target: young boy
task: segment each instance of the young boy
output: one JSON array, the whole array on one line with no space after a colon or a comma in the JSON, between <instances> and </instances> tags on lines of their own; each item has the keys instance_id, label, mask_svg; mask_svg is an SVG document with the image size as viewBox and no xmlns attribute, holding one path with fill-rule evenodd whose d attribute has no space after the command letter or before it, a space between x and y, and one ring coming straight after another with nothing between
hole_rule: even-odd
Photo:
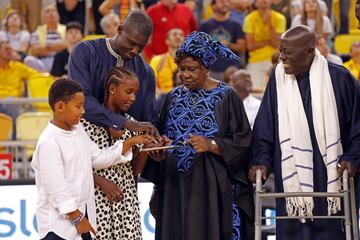
<instances>
[{"instance_id":1,"label":"young boy","mask_svg":"<svg viewBox=\"0 0 360 240\"><path fill-rule=\"evenodd\" d=\"M81 234L87 233L83 239L91 239L89 232L95 233L95 211L94 188L92 168L98 169L121 163L129 162L132 158L132 152L131 147L136 144L148 142L154 140L148 135L141 135L122 141L116 142L112 147L101 150L89 138L79 122L84 112L84 97L83 90L79 84L71 80L65 79L58 79L51 87L49 91L49 104L53 112L53 118L39 138L33 158L32 165L35 172L35 177L38 193L38 200L36 214L40 239L50 240L65 239L77 240L82 239Z\"/></svg>"},{"instance_id":2,"label":"young boy","mask_svg":"<svg viewBox=\"0 0 360 240\"><path fill-rule=\"evenodd\" d=\"M66 24L66 33L65 37L67 45L67 48L61 51L56 53L50 74L55 77L58 78L62 77L66 77L68 73L67 65L70 53L75 45L80 42L83 37L82 29L82 25L80 23L76 22L70 22Z\"/></svg>"}]
</instances>

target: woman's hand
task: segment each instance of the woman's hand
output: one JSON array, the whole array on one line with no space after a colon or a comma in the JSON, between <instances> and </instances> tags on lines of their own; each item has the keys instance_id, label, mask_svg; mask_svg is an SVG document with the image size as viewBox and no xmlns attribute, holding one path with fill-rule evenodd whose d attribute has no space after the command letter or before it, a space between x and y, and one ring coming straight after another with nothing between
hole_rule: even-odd
<instances>
[{"instance_id":1,"label":"woman's hand","mask_svg":"<svg viewBox=\"0 0 360 240\"><path fill-rule=\"evenodd\" d=\"M189 134L189 138L190 137L186 142L186 143L190 143L198 153L207 152L211 150L212 146L211 141L209 138L202 136L194 136L196 135Z\"/></svg>"},{"instance_id":2,"label":"woman's hand","mask_svg":"<svg viewBox=\"0 0 360 240\"><path fill-rule=\"evenodd\" d=\"M122 200L123 200L124 196L122 191L121 188L111 181L101 176L95 175L94 176L94 180L96 185L100 187L100 188L106 195L111 205L114 202L118 202Z\"/></svg>"}]
</instances>

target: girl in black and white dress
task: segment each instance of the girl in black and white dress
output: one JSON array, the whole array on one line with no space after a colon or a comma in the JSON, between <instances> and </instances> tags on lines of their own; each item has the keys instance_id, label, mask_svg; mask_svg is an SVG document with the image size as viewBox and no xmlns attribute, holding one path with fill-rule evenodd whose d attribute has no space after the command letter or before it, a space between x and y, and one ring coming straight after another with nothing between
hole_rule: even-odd
<instances>
[{"instance_id":1,"label":"girl in black and white dress","mask_svg":"<svg viewBox=\"0 0 360 240\"><path fill-rule=\"evenodd\" d=\"M146 153L136 154L136 149L140 146L136 144L133 148L134 156L133 160L128 163L116 165L106 169L94 171L95 191L97 222L97 226L96 239L113 240L142 240L141 230L139 205L135 178L142 170L146 162L147 157ZM125 113L134 102L139 86L139 82L136 76L132 71L125 67L115 67L108 72L106 79L106 91L104 104L110 110L125 115L128 119L135 120ZM142 143L150 141L150 137L139 140L139 134L126 129L118 131L91 123L83 119L81 121L87 133L90 137L101 149L106 148L114 144L116 140L130 140L135 143Z\"/></svg>"}]
</instances>

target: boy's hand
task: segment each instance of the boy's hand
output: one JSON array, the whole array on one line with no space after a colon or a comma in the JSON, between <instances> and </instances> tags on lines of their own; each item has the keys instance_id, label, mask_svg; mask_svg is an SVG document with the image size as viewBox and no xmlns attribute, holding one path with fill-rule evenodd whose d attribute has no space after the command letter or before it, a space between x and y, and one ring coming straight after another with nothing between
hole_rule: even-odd
<instances>
[{"instance_id":1,"label":"boy's hand","mask_svg":"<svg viewBox=\"0 0 360 240\"><path fill-rule=\"evenodd\" d=\"M81 235L81 234L91 232L94 234L95 237L96 233L94 229L91 225L86 217L84 217L79 223L75 225L76 228L78 233Z\"/></svg>"},{"instance_id":2,"label":"boy's hand","mask_svg":"<svg viewBox=\"0 0 360 240\"><path fill-rule=\"evenodd\" d=\"M111 181L103 177L99 176L97 176L97 183L96 183L106 195L111 205L114 202L118 202L123 200L124 196L122 191L121 188Z\"/></svg>"}]
</instances>

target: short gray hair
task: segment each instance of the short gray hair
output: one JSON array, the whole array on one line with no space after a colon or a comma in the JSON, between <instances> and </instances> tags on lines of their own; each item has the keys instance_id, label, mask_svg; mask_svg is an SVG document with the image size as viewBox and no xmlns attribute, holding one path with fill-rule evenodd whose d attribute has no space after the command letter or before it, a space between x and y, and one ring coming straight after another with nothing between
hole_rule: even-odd
<instances>
[{"instance_id":1,"label":"short gray hair","mask_svg":"<svg viewBox=\"0 0 360 240\"><path fill-rule=\"evenodd\" d=\"M101 27L103 31L105 27L109 25L112 21L117 20L120 24L119 16L112 12L108 14L103 17L100 21L100 27Z\"/></svg>"}]
</instances>

